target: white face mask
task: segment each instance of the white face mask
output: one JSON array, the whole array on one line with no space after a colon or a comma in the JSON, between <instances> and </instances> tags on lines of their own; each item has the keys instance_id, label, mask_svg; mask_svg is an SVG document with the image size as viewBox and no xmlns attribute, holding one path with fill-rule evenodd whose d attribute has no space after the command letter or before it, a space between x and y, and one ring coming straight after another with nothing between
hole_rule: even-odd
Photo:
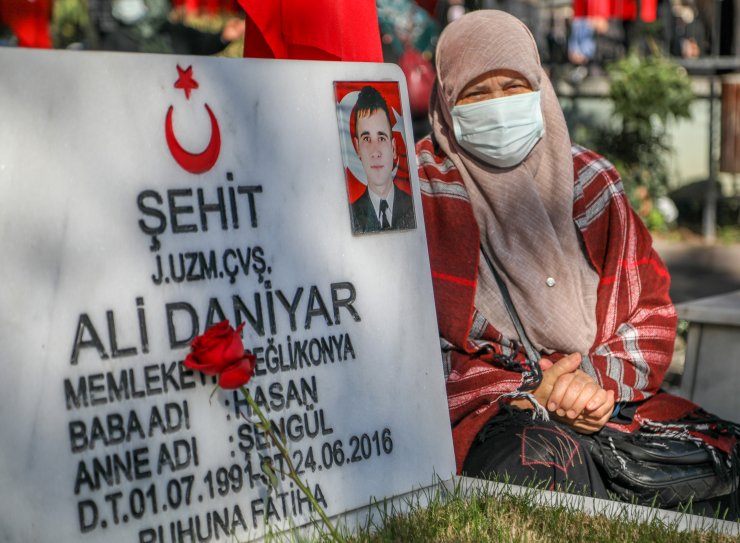
<instances>
[{"instance_id":1,"label":"white face mask","mask_svg":"<svg viewBox=\"0 0 740 543\"><path fill-rule=\"evenodd\" d=\"M544 134L544 126L540 100L540 91L536 91L460 105L454 106L451 111L456 140L465 150L486 163L503 168L515 166L525 158Z\"/></svg>"}]
</instances>

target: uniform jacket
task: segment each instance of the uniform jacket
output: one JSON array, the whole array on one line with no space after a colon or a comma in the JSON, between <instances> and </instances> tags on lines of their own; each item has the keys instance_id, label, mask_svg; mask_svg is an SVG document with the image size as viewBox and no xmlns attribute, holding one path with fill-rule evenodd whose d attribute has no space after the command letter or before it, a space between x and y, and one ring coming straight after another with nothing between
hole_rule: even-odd
<instances>
[{"instance_id":1,"label":"uniform jacket","mask_svg":"<svg viewBox=\"0 0 740 543\"><path fill-rule=\"evenodd\" d=\"M353 232L372 232L381 230L381 225L374 208L367 188L358 199L351 205L352 209ZM413 202L411 196L394 184L393 188L394 192L394 199L392 216L388 216L390 224L390 229L409 229L415 227L415 221L413 207Z\"/></svg>"}]
</instances>

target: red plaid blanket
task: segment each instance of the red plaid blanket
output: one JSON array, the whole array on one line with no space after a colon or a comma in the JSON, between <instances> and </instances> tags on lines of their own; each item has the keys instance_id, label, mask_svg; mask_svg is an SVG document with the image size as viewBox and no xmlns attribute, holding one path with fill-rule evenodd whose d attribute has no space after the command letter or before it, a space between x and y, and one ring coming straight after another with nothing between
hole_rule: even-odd
<instances>
[{"instance_id":1,"label":"red plaid blanket","mask_svg":"<svg viewBox=\"0 0 740 543\"><path fill-rule=\"evenodd\" d=\"M600 276L596 306L597 332L594 344L584 356L582 368L604 388L614 390L618 402L643 401L631 426L614 426L625 431L633 431L641 427L667 431L666 421L686 420L701 410L693 403L658 391L672 357L677 317L668 293L670 280L666 267L653 249L651 235L630 206L618 174L612 165L601 156L575 144L572 148L575 177L573 219L582 237L586 256ZM429 136L416 145L420 182L447 385L448 404L459 472L473 440L486 421L496 414L504 396L517 391L534 376L521 348L506 338L473 307L479 259L479 232L462 178L453 163L436 148ZM694 427L691 433L729 453L736 439L729 435L718 439ZM556 360L566 353L555 353L549 357ZM669 426L676 433L676 424Z\"/></svg>"}]
</instances>

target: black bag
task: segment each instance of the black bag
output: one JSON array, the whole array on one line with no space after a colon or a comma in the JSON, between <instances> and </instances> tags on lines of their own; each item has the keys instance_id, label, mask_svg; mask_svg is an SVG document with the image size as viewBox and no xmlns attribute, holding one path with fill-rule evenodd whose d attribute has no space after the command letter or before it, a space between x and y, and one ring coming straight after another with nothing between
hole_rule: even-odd
<instances>
[{"instance_id":1,"label":"black bag","mask_svg":"<svg viewBox=\"0 0 740 543\"><path fill-rule=\"evenodd\" d=\"M600 431L584 440L594 460L606 472L605 483L607 488L623 499L633 502L667 508L694 502L704 501L732 494L737 487L737 475L723 465L721 459L704 446L687 440L682 440L642 431L628 434L605 427Z\"/></svg>"},{"instance_id":2,"label":"black bag","mask_svg":"<svg viewBox=\"0 0 740 543\"><path fill-rule=\"evenodd\" d=\"M740 450L737 446L725 464L719 456L724 456L705 445L686 439L675 438L641 429L631 435L604 426L598 433L582 437L582 441L589 450L594 460L606 474L604 482L607 488L619 497L628 501L665 508L710 500L730 495L733 515L738 515L738 469ZM536 350L527 336L507 288L482 245L481 251L500 289L504 303L525 349L527 358L537 373L540 372ZM734 434L740 438L740 426L714 418L711 422L731 427ZM622 417L631 420L637 406L633 404L622 410Z\"/></svg>"}]
</instances>

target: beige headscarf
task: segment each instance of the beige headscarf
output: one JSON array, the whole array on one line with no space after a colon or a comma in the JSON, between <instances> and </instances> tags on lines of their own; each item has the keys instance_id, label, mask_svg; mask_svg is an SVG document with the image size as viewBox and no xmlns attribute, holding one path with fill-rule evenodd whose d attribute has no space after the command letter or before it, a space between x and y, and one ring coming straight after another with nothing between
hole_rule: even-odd
<instances>
[{"instance_id":1,"label":"beige headscarf","mask_svg":"<svg viewBox=\"0 0 740 543\"><path fill-rule=\"evenodd\" d=\"M430 116L435 140L460 171L471 200L474 214L480 229L481 241L506 283L529 338L540 351L579 352L586 353L592 345L596 332L595 309L598 276L585 258L572 216L574 192L573 164L567 127L554 91L541 66L534 38L522 22L505 12L483 10L470 13L450 24L441 35L436 54L437 81L432 98ZM450 111L463 88L473 79L494 69L508 69L520 72L541 95L545 134L524 161L514 167L504 169L491 166L475 158L460 147L455 139ZM507 337L516 339L517 335L492 274L482 258L479 263L479 278L475 301L476 308Z\"/></svg>"}]
</instances>

